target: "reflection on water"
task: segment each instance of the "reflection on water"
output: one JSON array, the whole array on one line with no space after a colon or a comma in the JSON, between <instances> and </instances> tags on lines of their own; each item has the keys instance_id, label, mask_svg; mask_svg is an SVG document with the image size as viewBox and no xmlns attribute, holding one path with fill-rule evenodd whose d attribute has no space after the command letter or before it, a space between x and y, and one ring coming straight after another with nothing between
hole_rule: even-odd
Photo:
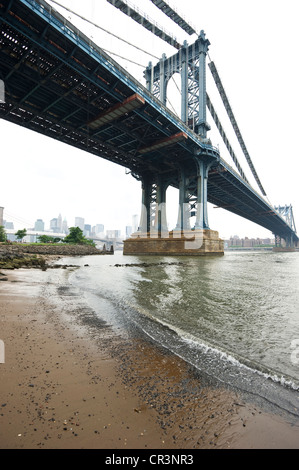
<instances>
[{"instance_id":1,"label":"reflection on water","mask_svg":"<svg viewBox=\"0 0 299 470\"><path fill-rule=\"evenodd\" d=\"M299 384L299 365L291 358L295 357L292 346L299 337L299 314L298 310L299 288L299 253L246 252L240 253L228 253L223 257L142 257L124 256L118 252L113 256L88 257L89 268L82 268L71 275L71 282L80 287L98 315L113 323L118 321L127 322L132 321L153 338L199 368L203 367L225 380L224 373L233 374L230 368L232 364L249 368L289 382L295 387ZM97 307L100 298L114 307L104 310ZM241 380L253 381L248 377ZM82 264L87 262L85 257Z\"/></svg>"},{"instance_id":2,"label":"reflection on water","mask_svg":"<svg viewBox=\"0 0 299 470\"><path fill-rule=\"evenodd\" d=\"M292 363L290 347L292 340L299 338L298 292L299 286L299 258L297 254L247 253L227 254L224 258L185 258L182 265L173 265L151 266L140 271L140 280L135 279L133 292L136 304L153 317L178 331L187 338L215 347L241 360L251 361L264 367L298 379L298 365Z\"/></svg>"}]
</instances>

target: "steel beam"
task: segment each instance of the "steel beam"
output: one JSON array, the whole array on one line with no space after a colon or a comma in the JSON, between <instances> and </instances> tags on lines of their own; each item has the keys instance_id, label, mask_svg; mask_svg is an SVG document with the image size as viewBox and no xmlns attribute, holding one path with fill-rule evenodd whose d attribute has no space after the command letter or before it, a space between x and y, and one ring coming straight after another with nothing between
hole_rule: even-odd
<instances>
[{"instance_id":1,"label":"steel beam","mask_svg":"<svg viewBox=\"0 0 299 470\"><path fill-rule=\"evenodd\" d=\"M134 94L122 102L115 105L109 108L103 112L98 116L89 121L88 126L92 129L96 129L119 118L128 113L129 113L145 104L145 100L137 94Z\"/></svg>"},{"instance_id":2,"label":"steel beam","mask_svg":"<svg viewBox=\"0 0 299 470\"><path fill-rule=\"evenodd\" d=\"M137 7L130 2L126 0L107 0L109 3L117 8L125 14L141 25L146 29L151 32L158 37L163 40L177 49L181 47L180 43L177 41L176 37L172 35L172 33L167 32L163 27L159 25L147 15L143 12Z\"/></svg>"},{"instance_id":3,"label":"steel beam","mask_svg":"<svg viewBox=\"0 0 299 470\"><path fill-rule=\"evenodd\" d=\"M190 24L183 16L179 14L177 10L173 8L166 2L162 0L151 0L154 5L158 8L167 16L172 20L186 32L190 35L195 34L196 34L196 32L195 27Z\"/></svg>"}]
</instances>

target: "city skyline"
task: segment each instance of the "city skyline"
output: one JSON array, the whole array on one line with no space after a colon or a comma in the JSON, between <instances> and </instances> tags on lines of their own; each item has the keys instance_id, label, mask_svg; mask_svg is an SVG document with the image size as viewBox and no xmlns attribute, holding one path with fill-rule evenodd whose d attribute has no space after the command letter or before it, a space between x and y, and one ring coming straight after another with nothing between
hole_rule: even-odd
<instances>
[{"instance_id":1,"label":"city skyline","mask_svg":"<svg viewBox=\"0 0 299 470\"><path fill-rule=\"evenodd\" d=\"M93 225L89 224L85 224L85 217L75 217L74 224L67 224L67 228L74 227L80 227L86 236L95 236L97 233L108 238L120 238L122 237L127 238L138 229L138 225L136 225L136 221L139 220L137 215L135 213L132 217L132 224L125 227L125 233L118 229L106 229L104 224L97 224ZM57 221L60 217L63 223L68 222L65 216L63 220L60 213L59 216L50 220L48 229L43 219L37 219L33 227L22 227L28 230L34 230L40 232L52 232L53 234L58 233L69 233L63 230L60 232L55 232L51 226L51 221ZM259 237L261 236L241 236L237 234L232 234L228 237L224 238L225 241L234 240L239 240L241 241L248 240L248 242L261 241L265 243L270 243L274 242L274 235L269 232L269 236ZM5 226L14 222L4 220L4 228L9 228ZM39 227L36 227L37 223L43 224L43 228ZM87 233L87 227L89 227L91 233ZM5 208L2 207L4 215L5 215ZM10 227L9 229L15 229Z\"/></svg>"},{"instance_id":2,"label":"city skyline","mask_svg":"<svg viewBox=\"0 0 299 470\"><path fill-rule=\"evenodd\" d=\"M105 231L105 225L101 223L93 224L86 223L85 218L76 216L73 224L68 224L66 217L62 218L61 213L56 217L53 217L48 224L45 223L44 218L37 218L33 225L27 226L17 221L15 226L14 220L7 220L5 216L5 208L1 207L0 209L2 209L0 221L4 228L11 230L26 229L31 231L44 232L49 232L63 234L69 234L69 227L79 227L83 231L85 235L103 234ZM106 232L110 232L111 235L114 232L119 234L119 236L123 235L127 232L128 224L125 229L125 233L123 233L118 229L106 229ZM132 219L133 222L134 215ZM132 228L132 224L130 227Z\"/></svg>"}]
</instances>

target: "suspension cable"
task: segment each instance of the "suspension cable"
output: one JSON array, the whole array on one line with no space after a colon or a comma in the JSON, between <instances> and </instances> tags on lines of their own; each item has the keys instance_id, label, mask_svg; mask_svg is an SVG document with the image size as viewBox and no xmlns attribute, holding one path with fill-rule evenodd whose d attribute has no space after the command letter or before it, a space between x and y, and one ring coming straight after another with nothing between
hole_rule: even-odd
<instances>
[{"instance_id":1,"label":"suspension cable","mask_svg":"<svg viewBox=\"0 0 299 470\"><path fill-rule=\"evenodd\" d=\"M70 13L73 14L82 20L103 31L119 40L120 40L134 48L150 56L150 57L154 57L155 59L159 60L159 57L149 52L148 52L132 43L109 31L88 19L84 17L78 13L54 0L48 0L64 9Z\"/></svg>"},{"instance_id":2,"label":"suspension cable","mask_svg":"<svg viewBox=\"0 0 299 470\"><path fill-rule=\"evenodd\" d=\"M144 69L147 67L143 64L140 64L132 60L122 56L116 53L103 48L102 49L103 51L107 53L115 56L125 60L134 64L143 68Z\"/></svg>"},{"instance_id":3,"label":"suspension cable","mask_svg":"<svg viewBox=\"0 0 299 470\"><path fill-rule=\"evenodd\" d=\"M207 106L216 125L225 145L226 145L227 149L233 160L240 174L245 181L249 184L249 183L243 170L233 150L225 132L213 105L208 94L206 94L207 104Z\"/></svg>"},{"instance_id":4,"label":"suspension cable","mask_svg":"<svg viewBox=\"0 0 299 470\"><path fill-rule=\"evenodd\" d=\"M234 115L223 86L214 62L211 62L208 64L210 69L216 85L229 118L239 143L244 154L248 164L255 179L263 195L266 196L266 193L261 183L247 149Z\"/></svg>"},{"instance_id":5,"label":"suspension cable","mask_svg":"<svg viewBox=\"0 0 299 470\"><path fill-rule=\"evenodd\" d=\"M155 56L155 55L144 50L113 33L100 26L88 19L77 13L71 9L61 4L55 0L49 0L53 3L59 6L78 17L84 21L109 34L131 46L148 55L158 60L159 60L159 57ZM134 64L143 68L144 69L147 67L120 55L111 51L102 48L103 50L104 51L108 53L116 56ZM174 107L170 101L168 100L169 104L175 113L176 115L177 113Z\"/></svg>"}]
</instances>

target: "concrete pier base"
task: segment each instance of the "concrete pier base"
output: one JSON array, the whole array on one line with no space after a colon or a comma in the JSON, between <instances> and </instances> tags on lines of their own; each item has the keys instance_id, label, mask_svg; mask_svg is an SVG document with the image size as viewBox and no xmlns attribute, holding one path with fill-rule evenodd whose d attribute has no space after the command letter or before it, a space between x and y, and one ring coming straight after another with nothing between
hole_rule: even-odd
<instances>
[{"instance_id":1,"label":"concrete pier base","mask_svg":"<svg viewBox=\"0 0 299 470\"><path fill-rule=\"evenodd\" d=\"M294 247L273 247L272 250L274 252L296 252L296 248Z\"/></svg>"},{"instance_id":2,"label":"concrete pier base","mask_svg":"<svg viewBox=\"0 0 299 470\"><path fill-rule=\"evenodd\" d=\"M220 239L218 231L208 230L190 230L178 231L174 231L162 233L160 237L157 233L143 233L137 232L132 234L130 238L124 241L124 255L152 255L175 256L195 256L218 255L224 255L224 242Z\"/></svg>"}]
</instances>

